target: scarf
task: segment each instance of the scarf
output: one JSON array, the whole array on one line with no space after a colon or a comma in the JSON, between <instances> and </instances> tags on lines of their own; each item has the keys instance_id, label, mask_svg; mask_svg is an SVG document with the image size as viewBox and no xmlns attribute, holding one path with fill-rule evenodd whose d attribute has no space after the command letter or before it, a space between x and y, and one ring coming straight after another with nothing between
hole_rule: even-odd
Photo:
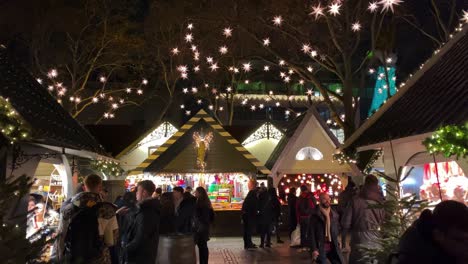
<instances>
[{"instance_id":1,"label":"scarf","mask_svg":"<svg viewBox=\"0 0 468 264\"><path fill-rule=\"evenodd\" d=\"M326 208L324 208L321 206L319 206L319 208L322 214L324 215L325 219L325 238L327 242L331 242L331 222L330 215L331 209L330 207Z\"/></svg>"}]
</instances>

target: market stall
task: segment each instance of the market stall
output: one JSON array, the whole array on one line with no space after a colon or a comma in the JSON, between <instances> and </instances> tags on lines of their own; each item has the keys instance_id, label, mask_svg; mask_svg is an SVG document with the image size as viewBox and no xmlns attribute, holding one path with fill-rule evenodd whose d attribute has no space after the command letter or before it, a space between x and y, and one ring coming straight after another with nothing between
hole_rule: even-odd
<instances>
[{"instance_id":1,"label":"market stall","mask_svg":"<svg viewBox=\"0 0 468 264\"><path fill-rule=\"evenodd\" d=\"M127 188L131 189L140 181L146 179L152 180L157 186L163 188L163 191L170 191L176 186L184 187L189 186L194 188L201 186L206 189L215 210L240 210L243 200L248 192L247 182L251 178L257 178L257 176L269 174L269 170L227 132L210 116L203 109L194 116L176 133L154 152L142 163L135 169L129 172L127 179Z\"/></svg>"},{"instance_id":2,"label":"market stall","mask_svg":"<svg viewBox=\"0 0 468 264\"><path fill-rule=\"evenodd\" d=\"M302 185L307 186L309 190L315 193L317 197L319 192L326 192L331 196L333 204L337 202L337 196L345 187L347 176L354 176L360 174L354 164L340 164L333 160L333 155L338 147L339 142L323 121L316 109L310 108L307 113L292 121L284 136L278 144L267 163L267 167L271 168L274 183L280 191L280 197L285 196L293 186L297 189Z\"/></svg>"}]
</instances>

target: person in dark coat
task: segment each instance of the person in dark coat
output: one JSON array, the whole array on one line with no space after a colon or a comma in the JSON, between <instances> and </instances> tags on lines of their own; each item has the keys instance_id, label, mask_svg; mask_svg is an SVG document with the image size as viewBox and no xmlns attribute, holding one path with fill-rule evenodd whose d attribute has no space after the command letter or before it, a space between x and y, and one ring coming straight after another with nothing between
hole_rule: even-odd
<instances>
[{"instance_id":1,"label":"person in dark coat","mask_svg":"<svg viewBox=\"0 0 468 264\"><path fill-rule=\"evenodd\" d=\"M368 175L359 195L355 197L346 209L341 221L342 227L342 236L346 236L349 232L351 237L350 240L351 250L349 258L349 263L362 263L362 259L366 253L363 247L370 249L374 249L379 247L378 240L381 236L378 230L383 222L386 214L384 209L375 207L376 205L381 205L383 202L383 198L378 183L378 179L373 175ZM374 207L368 208L373 205Z\"/></svg>"},{"instance_id":2,"label":"person in dark coat","mask_svg":"<svg viewBox=\"0 0 468 264\"><path fill-rule=\"evenodd\" d=\"M136 199L138 203L136 212L133 215L133 220L127 231L127 241L123 243L123 249L125 253L124 258L124 263L149 264L154 264L156 261L159 238L160 206L159 201L151 197L155 190L155 186L153 182L149 180L140 181L137 186Z\"/></svg>"},{"instance_id":3,"label":"person in dark coat","mask_svg":"<svg viewBox=\"0 0 468 264\"><path fill-rule=\"evenodd\" d=\"M281 219L281 203L275 188L272 187L267 190L271 199L272 210L273 212L272 227L275 227L275 231L277 243L279 244L284 243L280 238L280 232L279 227Z\"/></svg>"},{"instance_id":4,"label":"person in dark coat","mask_svg":"<svg viewBox=\"0 0 468 264\"><path fill-rule=\"evenodd\" d=\"M161 206L160 227L160 235L166 235L170 234L175 233L175 212L174 201L172 192L164 192L166 193L162 193L160 197L159 196Z\"/></svg>"},{"instance_id":5,"label":"person in dark coat","mask_svg":"<svg viewBox=\"0 0 468 264\"><path fill-rule=\"evenodd\" d=\"M124 255L123 249L121 248L122 242L128 241L126 236L129 229L133 221L133 217L137 210L136 201L136 196L135 192L126 192L118 202L118 209L116 213L119 226L119 242L115 247L114 251L114 255L116 255L117 259ZM113 264L115 261L113 258Z\"/></svg>"},{"instance_id":6,"label":"person in dark coat","mask_svg":"<svg viewBox=\"0 0 468 264\"><path fill-rule=\"evenodd\" d=\"M468 263L468 209L464 204L451 200L440 202L436 207L433 212L427 209L421 213L420 217L406 231L403 235L400 240L397 257L399 264L425 263L429 264L444 263Z\"/></svg>"},{"instance_id":7,"label":"person in dark coat","mask_svg":"<svg viewBox=\"0 0 468 264\"><path fill-rule=\"evenodd\" d=\"M179 187L174 187L173 192L174 201L175 205L175 216L176 216L175 220L176 232L183 234L188 234L192 233L192 228L195 205L196 199L192 198L191 194L184 194L183 188Z\"/></svg>"},{"instance_id":8,"label":"person in dark coat","mask_svg":"<svg viewBox=\"0 0 468 264\"><path fill-rule=\"evenodd\" d=\"M202 187L197 187L195 193L196 201L194 221L194 233L195 242L199 250L199 264L208 264L209 254L207 243L210 238L210 225L213 218L213 209L210 201L207 194L206 190Z\"/></svg>"},{"instance_id":9,"label":"person in dark coat","mask_svg":"<svg viewBox=\"0 0 468 264\"><path fill-rule=\"evenodd\" d=\"M301 194L296 204L297 220L300 225L301 239L301 246L303 251L307 251L310 243L310 218L315 207L316 201L315 203L315 198L305 185L301 185Z\"/></svg>"},{"instance_id":10,"label":"person in dark coat","mask_svg":"<svg viewBox=\"0 0 468 264\"><path fill-rule=\"evenodd\" d=\"M296 229L298 223L297 220L297 213L296 209L297 199L296 192L296 188L292 187L289 192L287 197L288 207L288 212L289 218L288 216L289 222L289 236L291 237L292 232Z\"/></svg>"},{"instance_id":11,"label":"person in dark coat","mask_svg":"<svg viewBox=\"0 0 468 264\"><path fill-rule=\"evenodd\" d=\"M258 194L259 213L258 216L258 224L261 241L260 248L267 247L271 247L271 231L273 219L273 211L272 200L270 195L266 188L261 188Z\"/></svg>"},{"instance_id":12,"label":"person in dark coat","mask_svg":"<svg viewBox=\"0 0 468 264\"><path fill-rule=\"evenodd\" d=\"M241 212L242 213L243 231L244 249L253 249L258 247L252 242L252 234L255 227L257 218L258 210L258 201L256 187L256 181L253 179L251 179L248 184L249 191L243 202Z\"/></svg>"},{"instance_id":13,"label":"person in dark coat","mask_svg":"<svg viewBox=\"0 0 468 264\"><path fill-rule=\"evenodd\" d=\"M311 249L313 257L317 259L317 263L327 264L327 259L333 264L345 264L344 259L342 255L338 240L339 226L339 215L335 210L331 208L330 199L329 195L326 193L321 193L319 196L319 206L317 206L312 214L310 226L311 230Z\"/></svg>"}]
</instances>

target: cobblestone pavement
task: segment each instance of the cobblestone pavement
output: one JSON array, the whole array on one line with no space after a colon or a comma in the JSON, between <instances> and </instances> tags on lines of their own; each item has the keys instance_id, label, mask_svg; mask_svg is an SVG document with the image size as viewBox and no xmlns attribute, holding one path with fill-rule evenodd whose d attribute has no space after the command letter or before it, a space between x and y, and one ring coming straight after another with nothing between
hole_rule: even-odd
<instances>
[{"instance_id":1,"label":"cobblestone pavement","mask_svg":"<svg viewBox=\"0 0 468 264\"><path fill-rule=\"evenodd\" d=\"M231 237L227 238L219 237L214 237L207 243L210 251L210 257L209 264L236 264L253 263L251 264L260 263L282 263L287 264L292 263L296 264L309 263L313 263L308 253L304 252L299 252L295 249L289 247L289 241L287 241L283 244L279 244L273 243L272 248L258 249L248 251L243 249L243 242L242 237ZM254 243L259 244L258 240L254 239Z\"/></svg>"}]
</instances>

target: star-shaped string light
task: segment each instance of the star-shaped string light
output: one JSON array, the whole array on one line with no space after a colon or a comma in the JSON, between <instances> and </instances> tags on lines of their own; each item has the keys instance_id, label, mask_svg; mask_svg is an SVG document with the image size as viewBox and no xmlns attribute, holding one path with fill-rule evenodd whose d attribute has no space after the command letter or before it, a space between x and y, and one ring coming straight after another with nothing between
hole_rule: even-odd
<instances>
[{"instance_id":1,"label":"star-shaped string light","mask_svg":"<svg viewBox=\"0 0 468 264\"><path fill-rule=\"evenodd\" d=\"M180 50L176 47L172 49L171 52L173 55L176 55L180 53Z\"/></svg>"},{"instance_id":2,"label":"star-shaped string light","mask_svg":"<svg viewBox=\"0 0 468 264\"><path fill-rule=\"evenodd\" d=\"M316 6L312 7L313 11L309 14L312 15L314 15L316 20L321 16L324 16L324 9L321 5L320 3Z\"/></svg>"},{"instance_id":3,"label":"star-shaped string light","mask_svg":"<svg viewBox=\"0 0 468 264\"><path fill-rule=\"evenodd\" d=\"M185 41L189 43L193 41L193 35L189 33L190 34L186 34L185 37Z\"/></svg>"},{"instance_id":4,"label":"star-shaped string light","mask_svg":"<svg viewBox=\"0 0 468 264\"><path fill-rule=\"evenodd\" d=\"M269 46L270 42L270 39L269 38L265 38L264 40L263 38L263 46Z\"/></svg>"},{"instance_id":5,"label":"star-shaped string light","mask_svg":"<svg viewBox=\"0 0 468 264\"><path fill-rule=\"evenodd\" d=\"M219 52L222 54L226 54L228 52L228 48L226 46L222 46L219 48Z\"/></svg>"},{"instance_id":6,"label":"star-shaped string light","mask_svg":"<svg viewBox=\"0 0 468 264\"><path fill-rule=\"evenodd\" d=\"M212 70L213 72L217 70L219 68L217 64L218 63L214 63L210 65L211 72Z\"/></svg>"},{"instance_id":7,"label":"star-shaped string light","mask_svg":"<svg viewBox=\"0 0 468 264\"><path fill-rule=\"evenodd\" d=\"M231 37L232 35L232 29L229 27L225 28L223 30L223 35L227 38Z\"/></svg>"},{"instance_id":8,"label":"star-shaped string light","mask_svg":"<svg viewBox=\"0 0 468 264\"><path fill-rule=\"evenodd\" d=\"M390 10L392 11L390 12L394 12L394 6L398 5L404 1L400 0L382 0L378 3L381 5L382 5L382 12L384 12Z\"/></svg>"},{"instance_id":9,"label":"star-shaped string light","mask_svg":"<svg viewBox=\"0 0 468 264\"><path fill-rule=\"evenodd\" d=\"M340 9L341 5L340 4L335 2L330 5L329 4L329 8L328 13L329 13L334 16L339 15L340 13Z\"/></svg>"},{"instance_id":10,"label":"star-shaped string light","mask_svg":"<svg viewBox=\"0 0 468 264\"><path fill-rule=\"evenodd\" d=\"M245 72L249 72L251 69L251 63L249 62L244 64L243 65L243 69Z\"/></svg>"},{"instance_id":11,"label":"star-shaped string light","mask_svg":"<svg viewBox=\"0 0 468 264\"><path fill-rule=\"evenodd\" d=\"M352 24L352 31L357 32L361 30L361 24L358 22L356 22Z\"/></svg>"},{"instance_id":12,"label":"star-shaped string light","mask_svg":"<svg viewBox=\"0 0 468 264\"><path fill-rule=\"evenodd\" d=\"M270 67L268 66L264 66L263 70L264 68L264 71L269 71L270 69Z\"/></svg>"},{"instance_id":13,"label":"star-shaped string light","mask_svg":"<svg viewBox=\"0 0 468 264\"><path fill-rule=\"evenodd\" d=\"M303 44L302 49L301 50L305 53L309 53L309 52L311 49L310 45L308 44Z\"/></svg>"},{"instance_id":14,"label":"star-shaped string light","mask_svg":"<svg viewBox=\"0 0 468 264\"><path fill-rule=\"evenodd\" d=\"M279 26L282 24L283 20L284 19L280 16L275 16L272 21L273 21L274 25Z\"/></svg>"},{"instance_id":15,"label":"star-shaped string light","mask_svg":"<svg viewBox=\"0 0 468 264\"><path fill-rule=\"evenodd\" d=\"M370 2L368 6L368 10L372 13L374 13L378 8L378 3L376 2Z\"/></svg>"},{"instance_id":16,"label":"star-shaped string light","mask_svg":"<svg viewBox=\"0 0 468 264\"><path fill-rule=\"evenodd\" d=\"M462 19L461 17L462 22L467 23L468 23L468 11L466 10L463 11Z\"/></svg>"}]
</instances>

